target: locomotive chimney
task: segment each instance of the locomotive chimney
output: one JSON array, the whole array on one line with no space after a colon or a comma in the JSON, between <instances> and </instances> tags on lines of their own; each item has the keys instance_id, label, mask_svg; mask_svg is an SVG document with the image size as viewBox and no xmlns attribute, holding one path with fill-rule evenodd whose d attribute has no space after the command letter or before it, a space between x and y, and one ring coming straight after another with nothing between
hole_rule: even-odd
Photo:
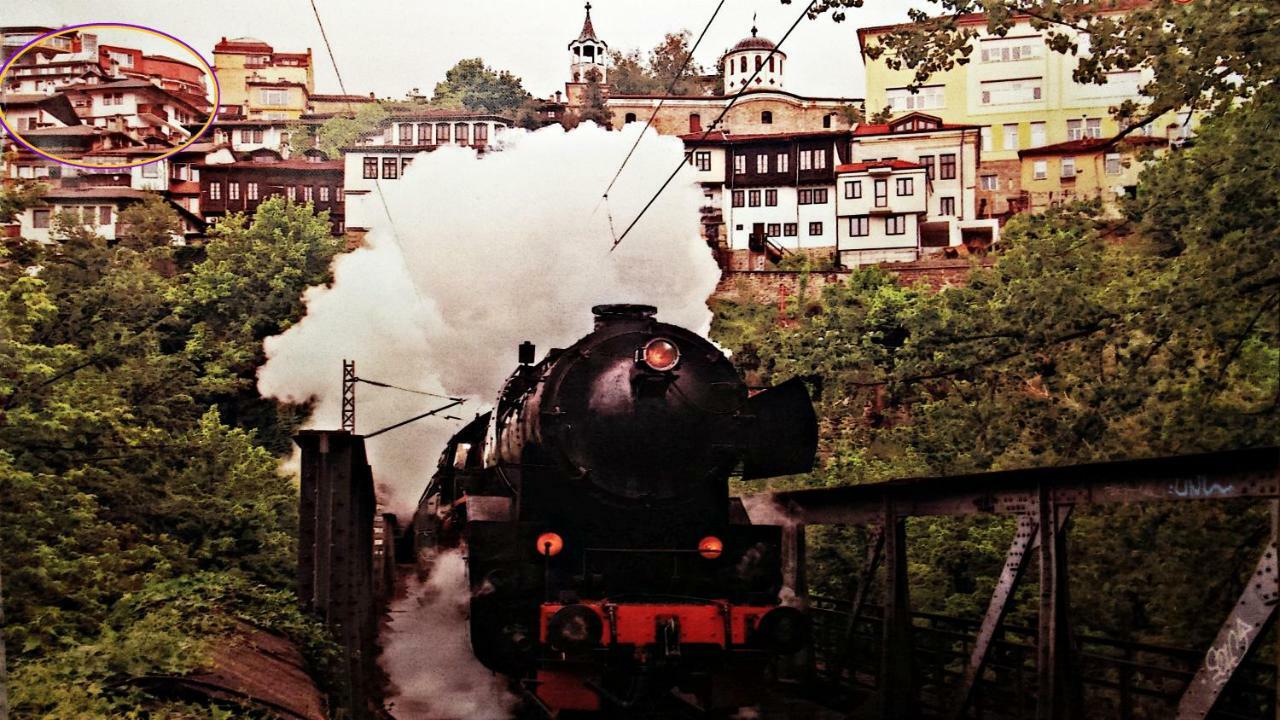
<instances>
[{"instance_id":1,"label":"locomotive chimney","mask_svg":"<svg viewBox=\"0 0 1280 720\"><path fill-rule=\"evenodd\" d=\"M595 319L594 327L596 331L606 326L622 322L639 322L651 320L658 310L654 306L638 304L606 304L604 305L597 305L592 308Z\"/></svg>"},{"instance_id":2,"label":"locomotive chimney","mask_svg":"<svg viewBox=\"0 0 1280 720\"><path fill-rule=\"evenodd\" d=\"M525 340L518 347L518 362L522 365L530 365L534 363L535 359L535 346L532 342Z\"/></svg>"}]
</instances>

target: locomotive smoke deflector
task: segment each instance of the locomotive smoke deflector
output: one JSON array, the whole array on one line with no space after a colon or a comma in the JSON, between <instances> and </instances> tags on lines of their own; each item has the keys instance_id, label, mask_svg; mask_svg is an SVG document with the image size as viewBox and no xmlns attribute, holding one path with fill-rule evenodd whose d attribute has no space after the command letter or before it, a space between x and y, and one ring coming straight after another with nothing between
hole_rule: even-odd
<instances>
[{"instance_id":1,"label":"locomotive smoke deflector","mask_svg":"<svg viewBox=\"0 0 1280 720\"><path fill-rule=\"evenodd\" d=\"M749 480L808 472L813 468L817 447L817 419L808 391L802 379L795 378L752 396L747 403L749 413L753 419L749 425L743 455L743 480Z\"/></svg>"}]
</instances>

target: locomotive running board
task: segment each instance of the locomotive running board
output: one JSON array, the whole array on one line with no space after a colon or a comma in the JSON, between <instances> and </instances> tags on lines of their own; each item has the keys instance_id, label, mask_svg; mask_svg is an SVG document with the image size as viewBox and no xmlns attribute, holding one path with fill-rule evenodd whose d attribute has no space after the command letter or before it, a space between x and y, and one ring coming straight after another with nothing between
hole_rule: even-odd
<instances>
[{"instance_id":1,"label":"locomotive running board","mask_svg":"<svg viewBox=\"0 0 1280 720\"><path fill-rule=\"evenodd\" d=\"M817 446L817 420L807 387L801 378L794 378L757 394L748 399L748 412L753 417L746 431L742 476L744 480L757 479L807 472L813 467Z\"/></svg>"}]
</instances>

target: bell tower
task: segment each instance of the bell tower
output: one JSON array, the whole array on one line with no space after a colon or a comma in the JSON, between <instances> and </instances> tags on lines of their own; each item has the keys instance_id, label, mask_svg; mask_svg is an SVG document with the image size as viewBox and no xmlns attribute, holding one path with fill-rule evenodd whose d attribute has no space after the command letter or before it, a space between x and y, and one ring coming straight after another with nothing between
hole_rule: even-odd
<instances>
[{"instance_id":1,"label":"bell tower","mask_svg":"<svg viewBox=\"0 0 1280 720\"><path fill-rule=\"evenodd\" d=\"M598 74L597 82L601 84L607 83L607 44L596 36L590 13L592 5L588 1L585 6L586 13L584 22L580 35L567 45L571 54L570 63L570 83L589 83L589 74L593 71Z\"/></svg>"}]
</instances>

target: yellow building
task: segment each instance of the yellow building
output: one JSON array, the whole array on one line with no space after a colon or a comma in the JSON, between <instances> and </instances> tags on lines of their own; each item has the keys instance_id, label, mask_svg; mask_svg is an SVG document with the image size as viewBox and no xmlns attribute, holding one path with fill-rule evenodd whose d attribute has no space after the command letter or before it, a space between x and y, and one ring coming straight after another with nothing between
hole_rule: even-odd
<instances>
[{"instance_id":1,"label":"yellow building","mask_svg":"<svg viewBox=\"0 0 1280 720\"><path fill-rule=\"evenodd\" d=\"M1112 214L1118 212L1117 199L1135 193L1139 176L1151 151L1160 152L1169 146L1164 138L1132 136L1113 143L1108 139L1083 139L1019 151L1023 209L1035 212L1078 200L1101 200L1105 210Z\"/></svg>"},{"instance_id":2,"label":"yellow building","mask_svg":"<svg viewBox=\"0 0 1280 720\"><path fill-rule=\"evenodd\" d=\"M296 119L307 111L308 98L315 88L311 50L301 53L276 52L270 45L260 40L245 37L229 40L224 37L214 48L214 68L221 90L222 115L266 120L285 119Z\"/></svg>"},{"instance_id":3,"label":"yellow building","mask_svg":"<svg viewBox=\"0 0 1280 720\"><path fill-rule=\"evenodd\" d=\"M863 28L857 32L866 70L866 106L869 116L888 107L894 115L918 109L942 117L946 122L980 125L982 161L977 192L980 212L990 216L1018 210L1022 176L1019 151L1079 140L1111 137L1121 130L1109 111L1127 99L1141 100L1138 89L1150 79L1149 71L1110 72L1106 84L1078 84L1071 78L1078 62L1077 56L1053 51L1046 46L1043 32L1031 27L1029 18L1018 19L1008 33L1001 37L986 33L987 16L975 14L959 17L959 26L977 31L968 63L930 77L916 94L906 89L915 80L912 69L895 70L887 66L885 55L873 60L867 56L866 49L888 32L906 27L901 25ZM1159 120L1144 132L1165 135L1168 123ZM1088 53L1088 36L1079 35L1080 53ZM1171 132L1182 133L1180 123Z\"/></svg>"}]
</instances>

